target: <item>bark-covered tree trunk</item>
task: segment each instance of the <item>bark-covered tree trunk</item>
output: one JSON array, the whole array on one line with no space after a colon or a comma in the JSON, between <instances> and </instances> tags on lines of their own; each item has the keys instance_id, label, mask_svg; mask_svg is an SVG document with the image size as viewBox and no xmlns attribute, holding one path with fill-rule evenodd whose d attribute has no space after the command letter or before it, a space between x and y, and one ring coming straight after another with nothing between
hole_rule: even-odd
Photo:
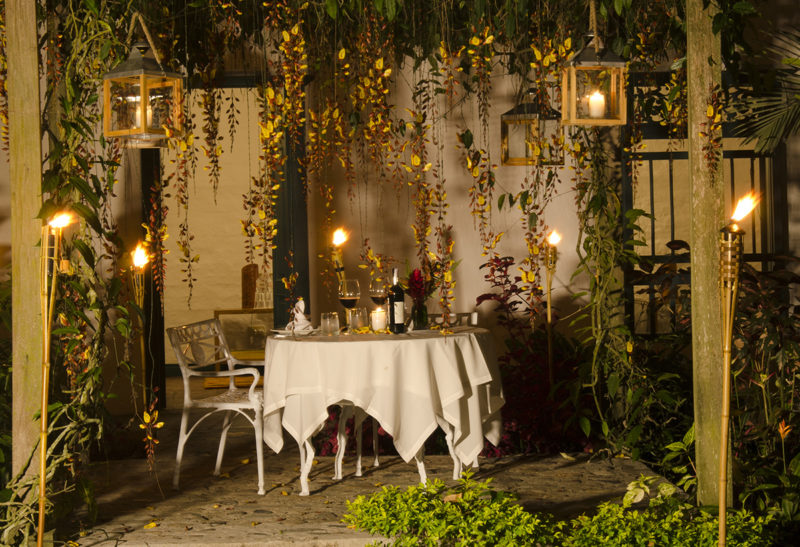
<instances>
[{"instance_id":1,"label":"bark-covered tree trunk","mask_svg":"<svg viewBox=\"0 0 800 547\"><path fill-rule=\"evenodd\" d=\"M12 323L13 345L12 353L13 379L12 464L14 473L18 472L27 461L38 440L38 424L33 418L40 406L42 349L40 306L40 254L38 245L41 233L41 221L36 218L41 206L41 180L42 176L38 56L36 9L37 3L30 0L7 0L6 5L8 80L12 247ZM28 473L37 473L38 467L36 455Z\"/></svg>"},{"instance_id":2,"label":"bark-covered tree trunk","mask_svg":"<svg viewBox=\"0 0 800 547\"><path fill-rule=\"evenodd\" d=\"M710 135L700 135L709 131L707 111L712 99L712 92L721 81L720 37L712 32L712 19L717 9L712 1L705 10L702 0L687 0L687 48L689 172L692 195L691 263L694 412L696 432L695 452L698 480L698 503L711 505L717 503L720 450L722 383L722 335L719 276L719 231L724 222L723 205L723 182L721 156L713 169L703 148L709 144Z\"/></svg>"}]
</instances>

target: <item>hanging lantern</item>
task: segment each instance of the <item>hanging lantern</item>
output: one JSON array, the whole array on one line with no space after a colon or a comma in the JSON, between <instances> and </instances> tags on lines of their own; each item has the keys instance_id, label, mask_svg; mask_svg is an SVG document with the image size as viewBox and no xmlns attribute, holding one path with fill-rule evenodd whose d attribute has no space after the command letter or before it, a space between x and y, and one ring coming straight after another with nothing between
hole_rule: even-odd
<instances>
[{"instance_id":1,"label":"hanging lantern","mask_svg":"<svg viewBox=\"0 0 800 547\"><path fill-rule=\"evenodd\" d=\"M560 124L561 114L548 105L534 99L534 93L529 92L527 101L520 104L501 115L501 160L504 165L563 165L563 129Z\"/></svg>"},{"instance_id":2,"label":"hanging lantern","mask_svg":"<svg viewBox=\"0 0 800 547\"><path fill-rule=\"evenodd\" d=\"M125 139L128 146L136 148L156 147L161 145L166 135L165 126L169 125L177 130L181 105L182 91L182 79L179 73L165 71L157 60L145 55L151 48L144 42L134 44L127 60L105 75L103 92L104 106L104 133L106 137L119 137Z\"/></svg>"},{"instance_id":3,"label":"hanging lantern","mask_svg":"<svg viewBox=\"0 0 800 547\"><path fill-rule=\"evenodd\" d=\"M588 43L571 57L563 72L562 85L562 124L569 125L600 126L624 125L626 121L625 81L626 63L623 59L612 52L605 49L597 31L595 0L590 1L590 25L592 32Z\"/></svg>"}]
</instances>

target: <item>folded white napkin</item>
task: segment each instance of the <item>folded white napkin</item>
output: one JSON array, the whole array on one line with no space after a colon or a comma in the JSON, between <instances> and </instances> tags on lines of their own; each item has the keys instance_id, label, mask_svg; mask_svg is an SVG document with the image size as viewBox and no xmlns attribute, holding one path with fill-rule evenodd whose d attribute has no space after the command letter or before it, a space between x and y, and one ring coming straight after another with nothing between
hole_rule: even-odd
<instances>
[{"instance_id":1,"label":"folded white napkin","mask_svg":"<svg viewBox=\"0 0 800 547\"><path fill-rule=\"evenodd\" d=\"M312 330L312 325L308 318L304 315L305 307L304 299L299 298L293 309L293 318L286 326L286 330L293 331L303 331Z\"/></svg>"}]
</instances>

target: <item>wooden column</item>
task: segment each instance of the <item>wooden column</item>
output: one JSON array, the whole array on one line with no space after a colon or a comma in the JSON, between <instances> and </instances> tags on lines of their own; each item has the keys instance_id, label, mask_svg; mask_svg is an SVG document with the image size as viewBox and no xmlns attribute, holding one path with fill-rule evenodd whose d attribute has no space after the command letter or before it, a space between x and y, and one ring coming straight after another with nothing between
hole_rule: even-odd
<instances>
[{"instance_id":1,"label":"wooden column","mask_svg":"<svg viewBox=\"0 0 800 547\"><path fill-rule=\"evenodd\" d=\"M41 231L41 221L36 217L41 206L41 187L42 171L39 87L37 28L36 23L36 3L29 0L6 0L9 124L12 244L12 330L13 338L12 361L13 366L12 447L13 473L17 473L29 458L38 438L38 423L32 418L39 408L42 381L40 373L42 351L40 305L40 254L38 245ZM38 455L35 455L28 473L36 473L38 469Z\"/></svg>"},{"instance_id":2,"label":"wooden column","mask_svg":"<svg viewBox=\"0 0 800 547\"><path fill-rule=\"evenodd\" d=\"M708 131L706 114L713 87L721 82L720 37L712 32L712 19L718 8L712 3L704 9L702 0L687 0L687 48L689 172L692 196L691 264L692 336L695 433L695 454L698 478L698 504L711 506L717 502L718 486L722 392L722 335L719 270L719 231L724 223L723 177L721 155L717 170L710 170L703 147L709 139L699 134Z\"/></svg>"}]
</instances>

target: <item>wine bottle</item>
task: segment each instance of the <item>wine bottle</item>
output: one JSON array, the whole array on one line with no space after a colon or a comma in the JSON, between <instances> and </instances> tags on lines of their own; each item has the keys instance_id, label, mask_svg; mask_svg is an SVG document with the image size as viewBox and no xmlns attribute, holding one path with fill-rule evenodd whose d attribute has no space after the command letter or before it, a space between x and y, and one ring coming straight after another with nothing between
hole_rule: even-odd
<instances>
[{"instance_id":1,"label":"wine bottle","mask_svg":"<svg viewBox=\"0 0 800 547\"><path fill-rule=\"evenodd\" d=\"M393 268L392 279L392 285L389 290L388 296L389 302L389 328L392 333L397 334L405 332L404 301L404 292L402 288L399 284L397 268Z\"/></svg>"}]
</instances>

